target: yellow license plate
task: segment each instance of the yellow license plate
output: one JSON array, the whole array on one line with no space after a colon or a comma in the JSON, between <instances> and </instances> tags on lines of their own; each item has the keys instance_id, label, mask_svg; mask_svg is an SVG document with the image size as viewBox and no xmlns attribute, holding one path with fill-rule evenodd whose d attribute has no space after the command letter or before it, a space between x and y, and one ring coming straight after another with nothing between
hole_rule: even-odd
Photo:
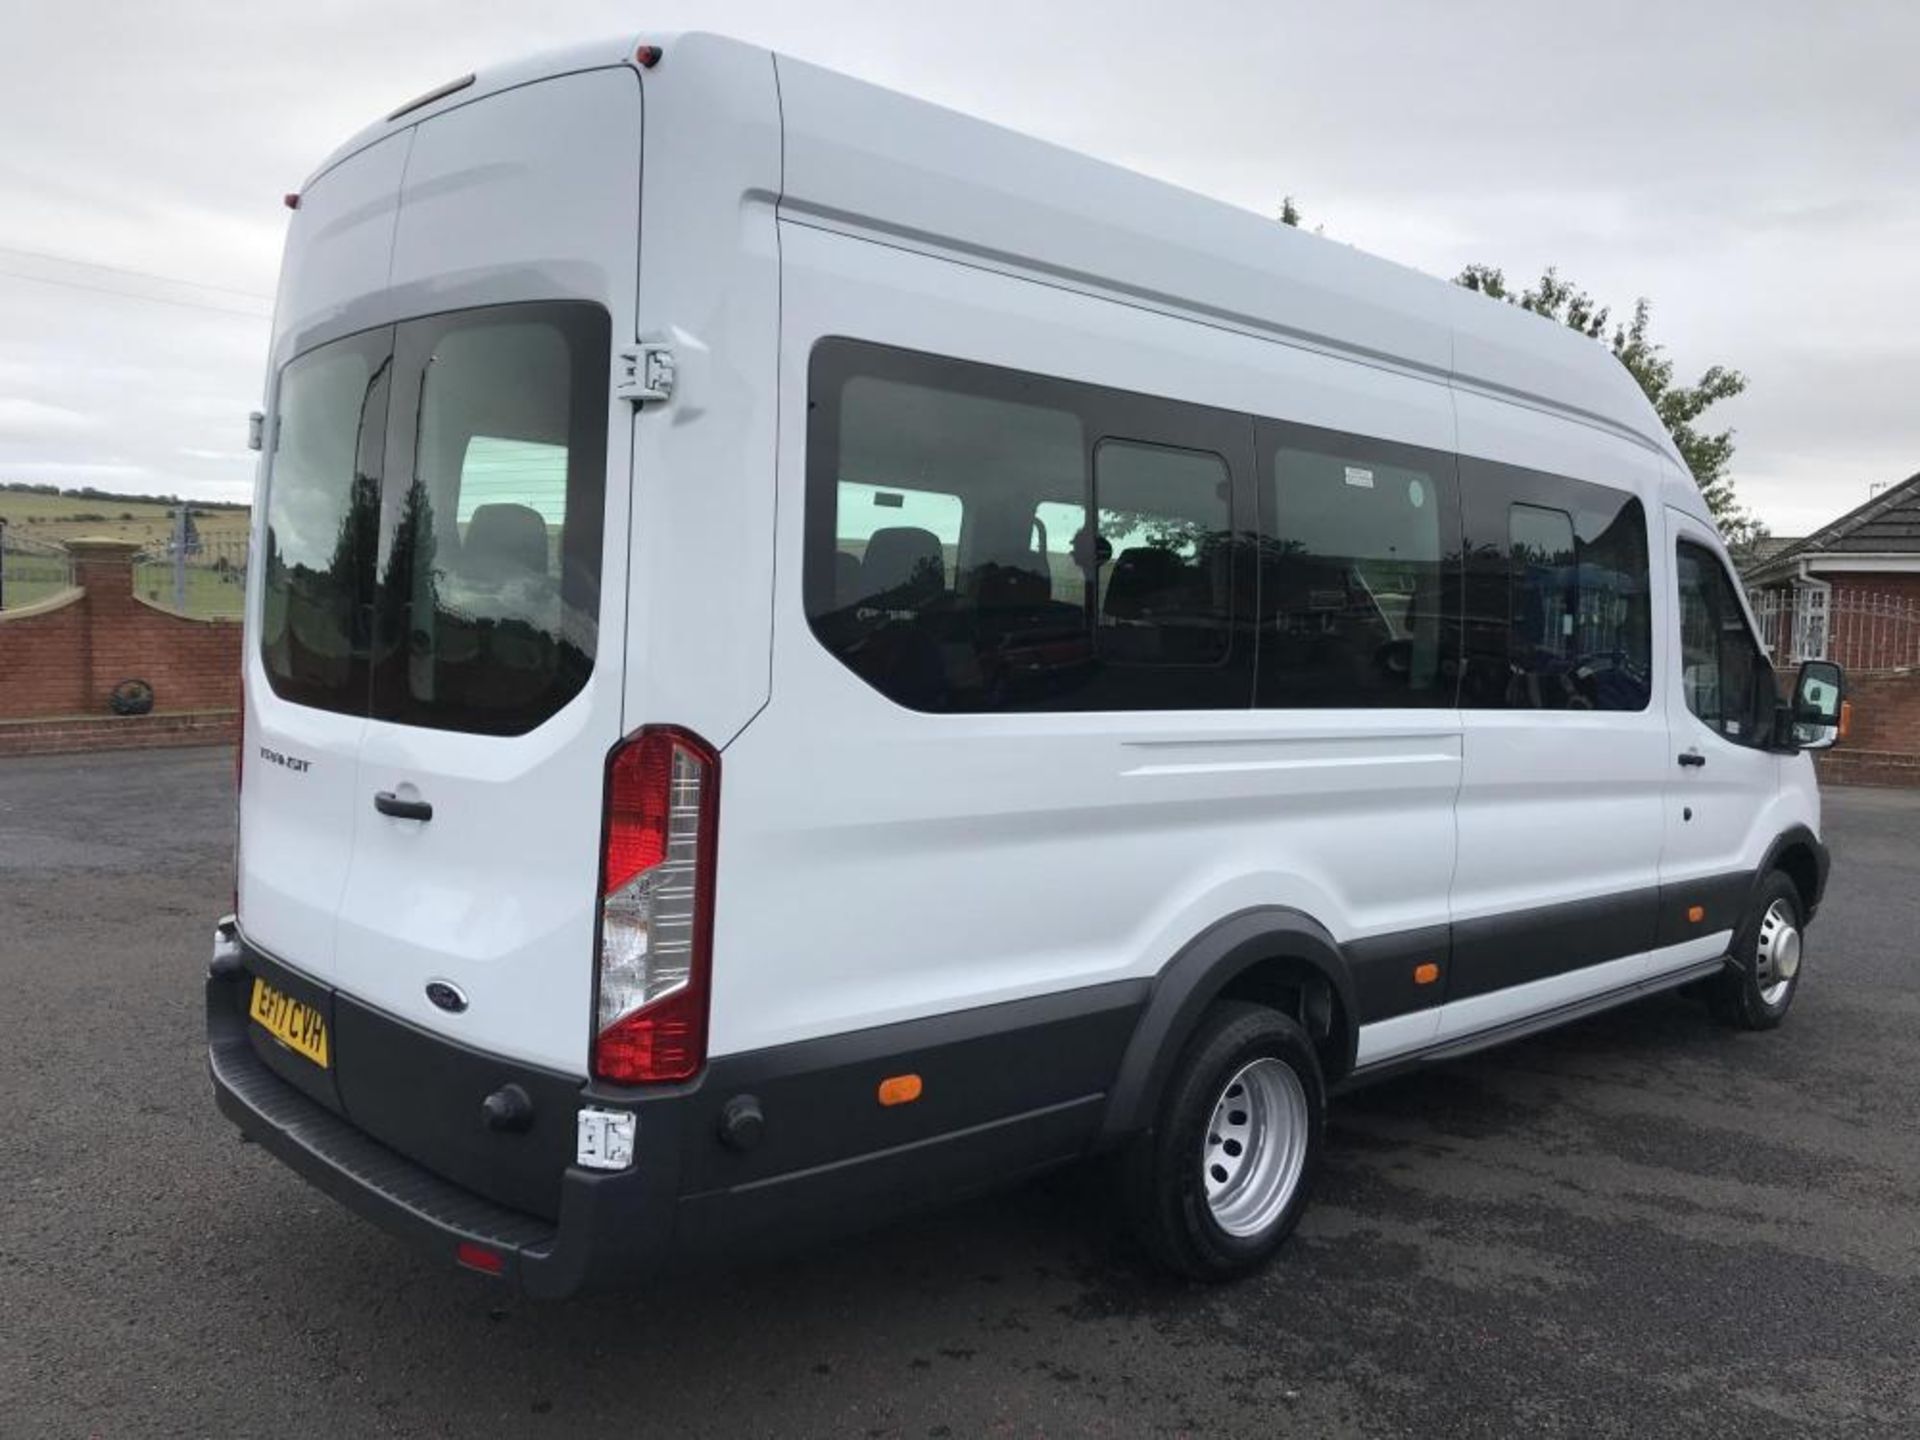
<instances>
[{"instance_id":1,"label":"yellow license plate","mask_svg":"<svg viewBox=\"0 0 1920 1440\"><path fill-rule=\"evenodd\" d=\"M269 1032L276 1040L323 1068L329 1067L329 1043L324 1019L317 1009L292 999L256 976L253 986L249 1010L250 1018Z\"/></svg>"}]
</instances>

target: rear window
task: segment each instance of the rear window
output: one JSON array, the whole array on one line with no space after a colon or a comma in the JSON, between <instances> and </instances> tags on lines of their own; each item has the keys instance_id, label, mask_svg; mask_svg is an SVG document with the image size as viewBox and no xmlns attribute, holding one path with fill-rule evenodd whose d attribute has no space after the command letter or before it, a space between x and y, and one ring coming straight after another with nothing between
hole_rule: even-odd
<instances>
[{"instance_id":1,"label":"rear window","mask_svg":"<svg viewBox=\"0 0 1920 1440\"><path fill-rule=\"evenodd\" d=\"M403 373L416 383L410 463L388 482L381 538L373 713L379 718L444 729L509 734L531 730L577 695L591 672L597 644L605 473L607 324L604 313L580 307L514 307L443 317L402 328L395 352Z\"/></svg>"},{"instance_id":2,"label":"rear window","mask_svg":"<svg viewBox=\"0 0 1920 1440\"><path fill-rule=\"evenodd\" d=\"M509 306L431 317L323 346L289 363L281 377L267 503L267 560L261 632L263 657L274 692L299 703L433 728L500 734L531 731L580 692L592 670L597 644L604 503L609 325L604 310L579 304Z\"/></svg>"},{"instance_id":3,"label":"rear window","mask_svg":"<svg viewBox=\"0 0 1920 1440\"><path fill-rule=\"evenodd\" d=\"M367 706L370 580L379 516L389 388L391 331L383 330L324 345L291 362L282 372L277 398L267 498L261 640L262 661L272 690L287 700L317 708L364 715Z\"/></svg>"}]
</instances>

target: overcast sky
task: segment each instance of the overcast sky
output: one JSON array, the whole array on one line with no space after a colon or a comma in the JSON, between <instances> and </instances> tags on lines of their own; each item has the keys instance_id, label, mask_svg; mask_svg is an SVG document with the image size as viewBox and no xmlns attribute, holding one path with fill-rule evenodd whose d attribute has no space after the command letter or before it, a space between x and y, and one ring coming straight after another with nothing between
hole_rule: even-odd
<instances>
[{"instance_id":1,"label":"overcast sky","mask_svg":"<svg viewBox=\"0 0 1920 1440\"><path fill-rule=\"evenodd\" d=\"M720 30L965 110L1267 214L1290 192L1328 236L1444 277L1476 259L1528 278L1550 263L1622 312L1642 293L1683 375L1723 362L1750 376L1748 395L1713 412L1738 429L1738 488L1777 533L1801 534L1920 468L1920 4L1670 0L1658 4L1080 3L856 3L846 0L481 5L471 0L303 0L299 5L127 0L49 6L9 0L0 65L0 477L237 499L250 493L244 415L257 405L285 213L280 201L336 143L409 96L503 57L648 26Z\"/></svg>"}]
</instances>

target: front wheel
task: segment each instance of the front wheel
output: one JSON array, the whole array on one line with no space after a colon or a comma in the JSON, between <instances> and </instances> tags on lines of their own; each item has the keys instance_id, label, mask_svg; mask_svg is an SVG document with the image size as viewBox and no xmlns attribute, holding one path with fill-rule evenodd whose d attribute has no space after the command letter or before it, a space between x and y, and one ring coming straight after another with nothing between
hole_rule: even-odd
<instances>
[{"instance_id":1,"label":"front wheel","mask_svg":"<svg viewBox=\"0 0 1920 1440\"><path fill-rule=\"evenodd\" d=\"M1784 873L1773 872L1762 886L1747 924L1737 936L1729 968L1711 981L1710 1002L1717 1018L1742 1030L1765 1030L1779 1026L1791 1005L1800 979L1803 942L1801 900L1797 886Z\"/></svg>"},{"instance_id":2,"label":"front wheel","mask_svg":"<svg viewBox=\"0 0 1920 1440\"><path fill-rule=\"evenodd\" d=\"M1295 1226L1307 1202L1323 1143L1325 1088L1317 1056L1307 1033L1289 1016L1253 1003L1223 1002L1205 1014L1168 1083L1153 1132L1138 1138L1127 1158L1128 1197L1134 1228L1148 1248L1169 1268L1197 1280L1220 1281L1243 1275L1265 1262Z\"/></svg>"}]
</instances>

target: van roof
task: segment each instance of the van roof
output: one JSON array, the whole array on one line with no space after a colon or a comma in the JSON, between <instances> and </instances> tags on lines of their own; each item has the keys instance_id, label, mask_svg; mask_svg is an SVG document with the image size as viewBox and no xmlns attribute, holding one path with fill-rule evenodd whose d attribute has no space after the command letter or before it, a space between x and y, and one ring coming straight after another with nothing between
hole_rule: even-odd
<instances>
[{"instance_id":1,"label":"van roof","mask_svg":"<svg viewBox=\"0 0 1920 1440\"><path fill-rule=\"evenodd\" d=\"M785 148L782 215L920 249L1410 373L1561 413L1626 436L1665 455L1681 468L1668 502L1706 514L1664 427L1632 377L1604 346L1556 323L1402 265L1050 143L813 65L722 37L691 33L612 39L513 61L477 74L472 82L369 126L328 156L307 183L365 146L425 119L511 88L567 73L628 64L641 41L662 47L661 78L689 48L765 59L777 69ZM724 64L699 67L708 76L749 73Z\"/></svg>"}]
</instances>

